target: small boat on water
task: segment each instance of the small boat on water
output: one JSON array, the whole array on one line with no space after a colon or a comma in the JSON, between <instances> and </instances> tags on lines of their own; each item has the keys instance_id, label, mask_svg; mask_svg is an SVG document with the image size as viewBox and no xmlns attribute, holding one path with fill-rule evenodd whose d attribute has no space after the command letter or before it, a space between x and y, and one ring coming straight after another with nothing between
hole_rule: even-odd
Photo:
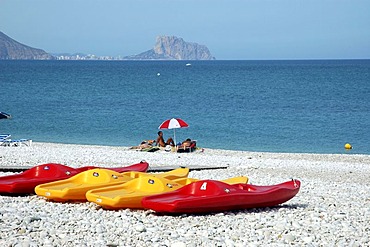
<instances>
[{"instance_id":1,"label":"small boat on water","mask_svg":"<svg viewBox=\"0 0 370 247\"><path fill-rule=\"evenodd\" d=\"M190 67L188 66L192 66L192 64L191 63L188 63L184 66Z\"/></svg>"},{"instance_id":2,"label":"small boat on water","mask_svg":"<svg viewBox=\"0 0 370 247\"><path fill-rule=\"evenodd\" d=\"M5 194L29 194L34 193L34 188L38 185L55 181L69 178L81 172L86 171L91 169L100 168L93 166L88 166L77 168L73 168L62 164L52 163L48 163L46 164L38 165L19 174L12 175L0 177L0 193ZM135 171L139 171L146 172L149 166L147 162L142 161L142 162L128 166L123 167L105 168L114 171L118 172Z\"/></svg>"},{"instance_id":3,"label":"small boat on water","mask_svg":"<svg viewBox=\"0 0 370 247\"><path fill-rule=\"evenodd\" d=\"M206 213L253 208L276 206L289 200L295 196L298 192L301 184L299 180L288 181L280 184L266 186L262 186L247 184L239 184L231 185L220 181L208 180L202 180L185 186L175 191L163 194L146 197L142 199L142 204L144 208L153 210L157 212L166 213Z\"/></svg>"},{"instance_id":4,"label":"small boat on water","mask_svg":"<svg viewBox=\"0 0 370 247\"><path fill-rule=\"evenodd\" d=\"M7 113L3 112L0 112L0 119L7 119L11 118L11 115Z\"/></svg>"}]
</instances>

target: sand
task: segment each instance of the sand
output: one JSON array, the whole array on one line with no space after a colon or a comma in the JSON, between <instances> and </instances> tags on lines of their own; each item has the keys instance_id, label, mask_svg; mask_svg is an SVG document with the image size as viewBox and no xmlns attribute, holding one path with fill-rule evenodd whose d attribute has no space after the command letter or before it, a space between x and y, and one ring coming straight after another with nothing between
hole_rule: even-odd
<instances>
[{"instance_id":1,"label":"sand","mask_svg":"<svg viewBox=\"0 0 370 247\"><path fill-rule=\"evenodd\" d=\"M189 177L218 180L241 175L249 177L249 183L260 185L277 184L294 178L299 179L302 183L300 192L291 200L277 207L198 215L165 216L156 214L152 211L126 209L115 211L104 210L93 203L58 203L50 202L36 195L18 197L0 196L0 244L6 246L188 246L288 246L292 245L307 246L369 246L370 238L370 155L336 154L307 154L252 152L206 149L192 153L181 154L162 151L151 153L132 150L127 147L118 147L83 145L73 145L35 142L31 147L0 147L0 167L31 166L47 163L60 163L74 167L91 165L105 167L124 166L133 164L143 160L148 161L151 167L166 166L220 166L229 165L227 169L190 172ZM0 176L14 174L10 172L0 172Z\"/></svg>"}]
</instances>

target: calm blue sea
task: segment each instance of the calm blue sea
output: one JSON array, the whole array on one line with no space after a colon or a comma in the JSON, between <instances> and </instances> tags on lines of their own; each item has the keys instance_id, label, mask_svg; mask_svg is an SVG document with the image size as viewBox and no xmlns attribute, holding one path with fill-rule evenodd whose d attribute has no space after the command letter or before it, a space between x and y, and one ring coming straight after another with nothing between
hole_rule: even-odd
<instances>
[{"instance_id":1,"label":"calm blue sea","mask_svg":"<svg viewBox=\"0 0 370 247\"><path fill-rule=\"evenodd\" d=\"M327 60L308 61L191 61L192 66L184 66L189 61L0 61L0 111L9 113L14 117L9 120L0 120L0 133L11 133L13 138L30 138L35 141L48 142L126 146L136 145L144 139L156 139L159 124L169 118L178 117L188 122L189 128L176 130L177 141L188 138L196 139L200 147L255 151L325 153L355 153L370 154L370 60ZM348 152L343 149L346 142L351 143L354 148ZM164 130L165 139L173 134L173 130Z\"/></svg>"}]
</instances>

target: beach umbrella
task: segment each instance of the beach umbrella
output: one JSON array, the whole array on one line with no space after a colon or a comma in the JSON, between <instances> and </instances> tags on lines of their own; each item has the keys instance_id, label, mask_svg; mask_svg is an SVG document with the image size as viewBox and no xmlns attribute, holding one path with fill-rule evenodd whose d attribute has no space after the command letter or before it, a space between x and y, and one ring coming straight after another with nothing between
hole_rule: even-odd
<instances>
[{"instance_id":1,"label":"beach umbrella","mask_svg":"<svg viewBox=\"0 0 370 247\"><path fill-rule=\"evenodd\" d=\"M4 112L0 112L0 119L4 119L11 118L11 115Z\"/></svg>"},{"instance_id":2,"label":"beach umbrella","mask_svg":"<svg viewBox=\"0 0 370 247\"><path fill-rule=\"evenodd\" d=\"M178 128L185 128L189 126L185 121L179 118L172 118L164 121L159 127L159 129L173 129L174 131L174 139L175 145L177 145L176 140L176 134L175 130Z\"/></svg>"}]
</instances>

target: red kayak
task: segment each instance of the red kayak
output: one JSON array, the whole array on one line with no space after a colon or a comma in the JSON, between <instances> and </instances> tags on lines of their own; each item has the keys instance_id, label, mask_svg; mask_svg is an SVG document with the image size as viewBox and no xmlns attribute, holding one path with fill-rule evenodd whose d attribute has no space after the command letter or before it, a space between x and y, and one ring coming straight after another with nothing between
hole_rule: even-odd
<instances>
[{"instance_id":1,"label":"red kayak","mask_svg":"<svg viewBox=\"0 0 370 247\"><path fill-rule=\"evenodd\" d=\"M36 166L23 172L22 173L8 176L0 177L0 194L27 194L34 193L34 189L37 185L41 184L69 178L81 172L92 169L102 167L88 166L77 168L73 168L65 165L53 163L49 163ZM129 171L133 171L146 172L149 166L147 162L142 161L142 162L128 166L124 167L108 168L103 168L115 171L120 173Z\"/></svg>"},{"instance_id":2,"label":"red kayak","mask_svg":"<svg viewBox=\"0 0 370 247\"><path fill-rule=\"evenodd\" d=\"M141 202L144 208L164 213L205 213L245 209L250 208L269 207L278 205L287 201L294 197L298 192L300 188L300 180L295 180L289 181L279 184L268 186L260 186L248 184L240 184L230 185L219 181L209 180L202 180L187 185L175 191L163 194L145 197Z\"/></svg>"}]
</instances>

